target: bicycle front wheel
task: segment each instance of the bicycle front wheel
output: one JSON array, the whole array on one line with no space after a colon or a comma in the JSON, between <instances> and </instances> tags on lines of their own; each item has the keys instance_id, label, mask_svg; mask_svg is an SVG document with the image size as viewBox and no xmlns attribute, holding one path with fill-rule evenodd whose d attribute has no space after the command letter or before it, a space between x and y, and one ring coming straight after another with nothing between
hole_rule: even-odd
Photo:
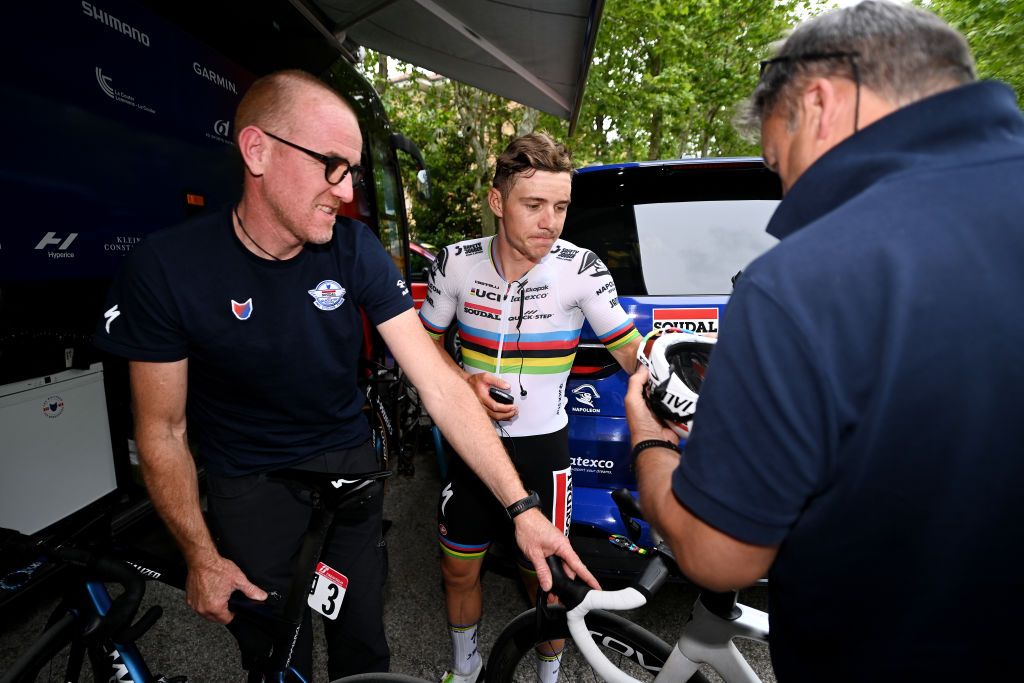
<instances>
[{"instance_id":1,"label":"bicycle front wheel","mask_svg":"<svg viewBox=\"0 0 1024 683\"><path fill-rule=\"evenodd\" d=\"M389 673L365 673L337 679L331 683L429 683L428 681L403 674Z\"/></svg>"},{"instance_id":2,"label":"bicycle front wheel","mask_svg":"<svg viewBox=\"0 0 1024 683\"><path fill-rule=\"evenodd\" d=\"M79 681L85 655L85 646L77 639L79 624L75 614L68 612L53 615L45 631L35 642L31 644L0 678L0 683L23 683L40 681ZM107 680L97 675L91 680L102 681Z\"/></svg>"},{"instance_id":3,"label":"bicycle front wheel","mask_svg":"<svg viewBox=\"0 0 1024 683\"><path fill-rule=\"evenodd\" d=\"M536 646L563 638L565 643L560 663L559 681L596 681L600 680L571 640L564 615L543 634L537 632L536 609L531 609L515 618L500 635L487 661L486 683L533 683L538 681ZM605 611L595 610L587 615L586 624L594 640L613 664L629 675L641 681L651 681L658 673L671 652L671 646L656 636L626 619ZM699 673L690 679L691 683L705 683L706 679Z\"/></svg>"}]
</instances>

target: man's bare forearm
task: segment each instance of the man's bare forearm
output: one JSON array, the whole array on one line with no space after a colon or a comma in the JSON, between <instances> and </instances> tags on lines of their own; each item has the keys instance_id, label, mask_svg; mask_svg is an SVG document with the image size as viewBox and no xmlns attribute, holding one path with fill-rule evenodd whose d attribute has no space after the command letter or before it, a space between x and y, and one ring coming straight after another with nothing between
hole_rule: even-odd
<instances>
[{"instance_id":1,"label":"man's bare forearm","mask_svg":"<svg viewBox=\"0 0 1024 683\"><path fill-rule=\"evenodd\" d=\"M662 524L661 515L672 509L665 505L667 496L674 496L671 491L672 475L679 462L679 454L666 448L651 448L635 461L635 468L641 504L645 520L667 540L669 530Z\"/></svg>"},{"instance_id":2,"label":"man's bare forearm","mask_svg":"<svg viewBox=\"0 0 1024 683\"><path fill-rule=\"evenodd\" d=\"M464 380L468 378L469 374L449 355L444 347L444 337L439 337L437 338L432 338L432 340L438 350L443 361L452 369L456 372L458 376Z\"/></svg>"},{"instance_id":3,"label":"man's bare forearm","mask_svg":"<svg viewBox=\"0 0 1024 683\"><path fill-rule=\"evenodd\" d=\"M140 434L138 440L143 476L151 499L158 513L170 531L190 566L218 554L202 514L199 498L198 485L195 465L184 436L158 436Z\"/></svg>"},{"instance_id":4,"label":"man's bare forearm","mask_svg":"<svg viewBox=\"0 0 1024 683\"><path fill-rule=\"evenodd\" d=\"M440 394L428 392L421 395L428 411L453 447L502 504L506 507L528 495L520 478L499 439L492 424L468 384L455 373L451 373Z\"/></svg>"}]
</instances>

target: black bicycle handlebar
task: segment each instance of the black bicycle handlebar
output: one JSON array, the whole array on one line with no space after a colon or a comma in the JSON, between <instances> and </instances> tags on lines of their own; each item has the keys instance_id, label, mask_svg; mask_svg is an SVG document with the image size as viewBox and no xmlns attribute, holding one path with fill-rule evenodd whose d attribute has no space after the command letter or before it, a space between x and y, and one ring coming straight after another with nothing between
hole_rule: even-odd
<instances>
[{"instance_id":1,"label":"black bicycle handlebar","mask_svg":"<svg viewBox=\"0 0 1024 683\"><path fill-rule=\"evenodd\" d=\"M48 553L52 557L82 569L90 579L105 582L114 582L123 586L124 592L112 600L111 606L104 615L86 627L84 635L100 639L108 638L121 643L131 643L138 639L155 624L162 614L162 607L152 606L136 623L132 624L145 592L145 581L137 571L122 561L95 552L72 548L58 548Z\"/></svg>"}]
</instances>

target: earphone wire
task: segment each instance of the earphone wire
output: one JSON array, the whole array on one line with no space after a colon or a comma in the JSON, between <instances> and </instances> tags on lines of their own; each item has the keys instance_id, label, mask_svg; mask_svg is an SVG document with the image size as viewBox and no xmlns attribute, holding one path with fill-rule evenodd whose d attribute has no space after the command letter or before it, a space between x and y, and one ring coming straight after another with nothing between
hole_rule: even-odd
<instances>
[{"instance_id":1,"label":"earphone wire","mask_svg":"<svg viewBox=\"0 0 1024 683\"><path fill-rule=\"evenodd\" d=\"M518 381L520 389L520 397L527 397L527 391L523 388L522 379L523 367L525 363L525 353L521 346L521 336L522 334L521 327L523 320L525 300L525 287L529 280L525 280L521 282L516 281L519 287L520 302L519 313L516 327L517 331L517 340L516 344L520 354L521 360L518 375Z\"/></svg>"}]
</instances>

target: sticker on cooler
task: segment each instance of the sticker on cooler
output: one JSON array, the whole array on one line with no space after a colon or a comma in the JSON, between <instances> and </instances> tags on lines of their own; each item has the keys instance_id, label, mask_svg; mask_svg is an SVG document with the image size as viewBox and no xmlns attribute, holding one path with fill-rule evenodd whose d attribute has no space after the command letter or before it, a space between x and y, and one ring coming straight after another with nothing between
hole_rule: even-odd
<instances>
[{"instance_id":1,"label":"sticker on cooler","mask_svg":"<svg viewBox=\"0 0 1024 683\"><path fill-rule=\"evenodd\" d=\"M307 602L311 608L325 617L332 620L337 618L348 584L348 578L320 561L317 566Z\"/></svg>"},{"instance_id":2,"label":"sticker on cooler","mask_svg":"<svg viewBox=\"0 0 1024 683\"><path fill-rule=\"evenodd\" d=\"M714 307L707 308L688 308L654 309L652 315L652 329L677 328L697 333L718 332L719 309Z\"/></svg>"}]
</instances>

